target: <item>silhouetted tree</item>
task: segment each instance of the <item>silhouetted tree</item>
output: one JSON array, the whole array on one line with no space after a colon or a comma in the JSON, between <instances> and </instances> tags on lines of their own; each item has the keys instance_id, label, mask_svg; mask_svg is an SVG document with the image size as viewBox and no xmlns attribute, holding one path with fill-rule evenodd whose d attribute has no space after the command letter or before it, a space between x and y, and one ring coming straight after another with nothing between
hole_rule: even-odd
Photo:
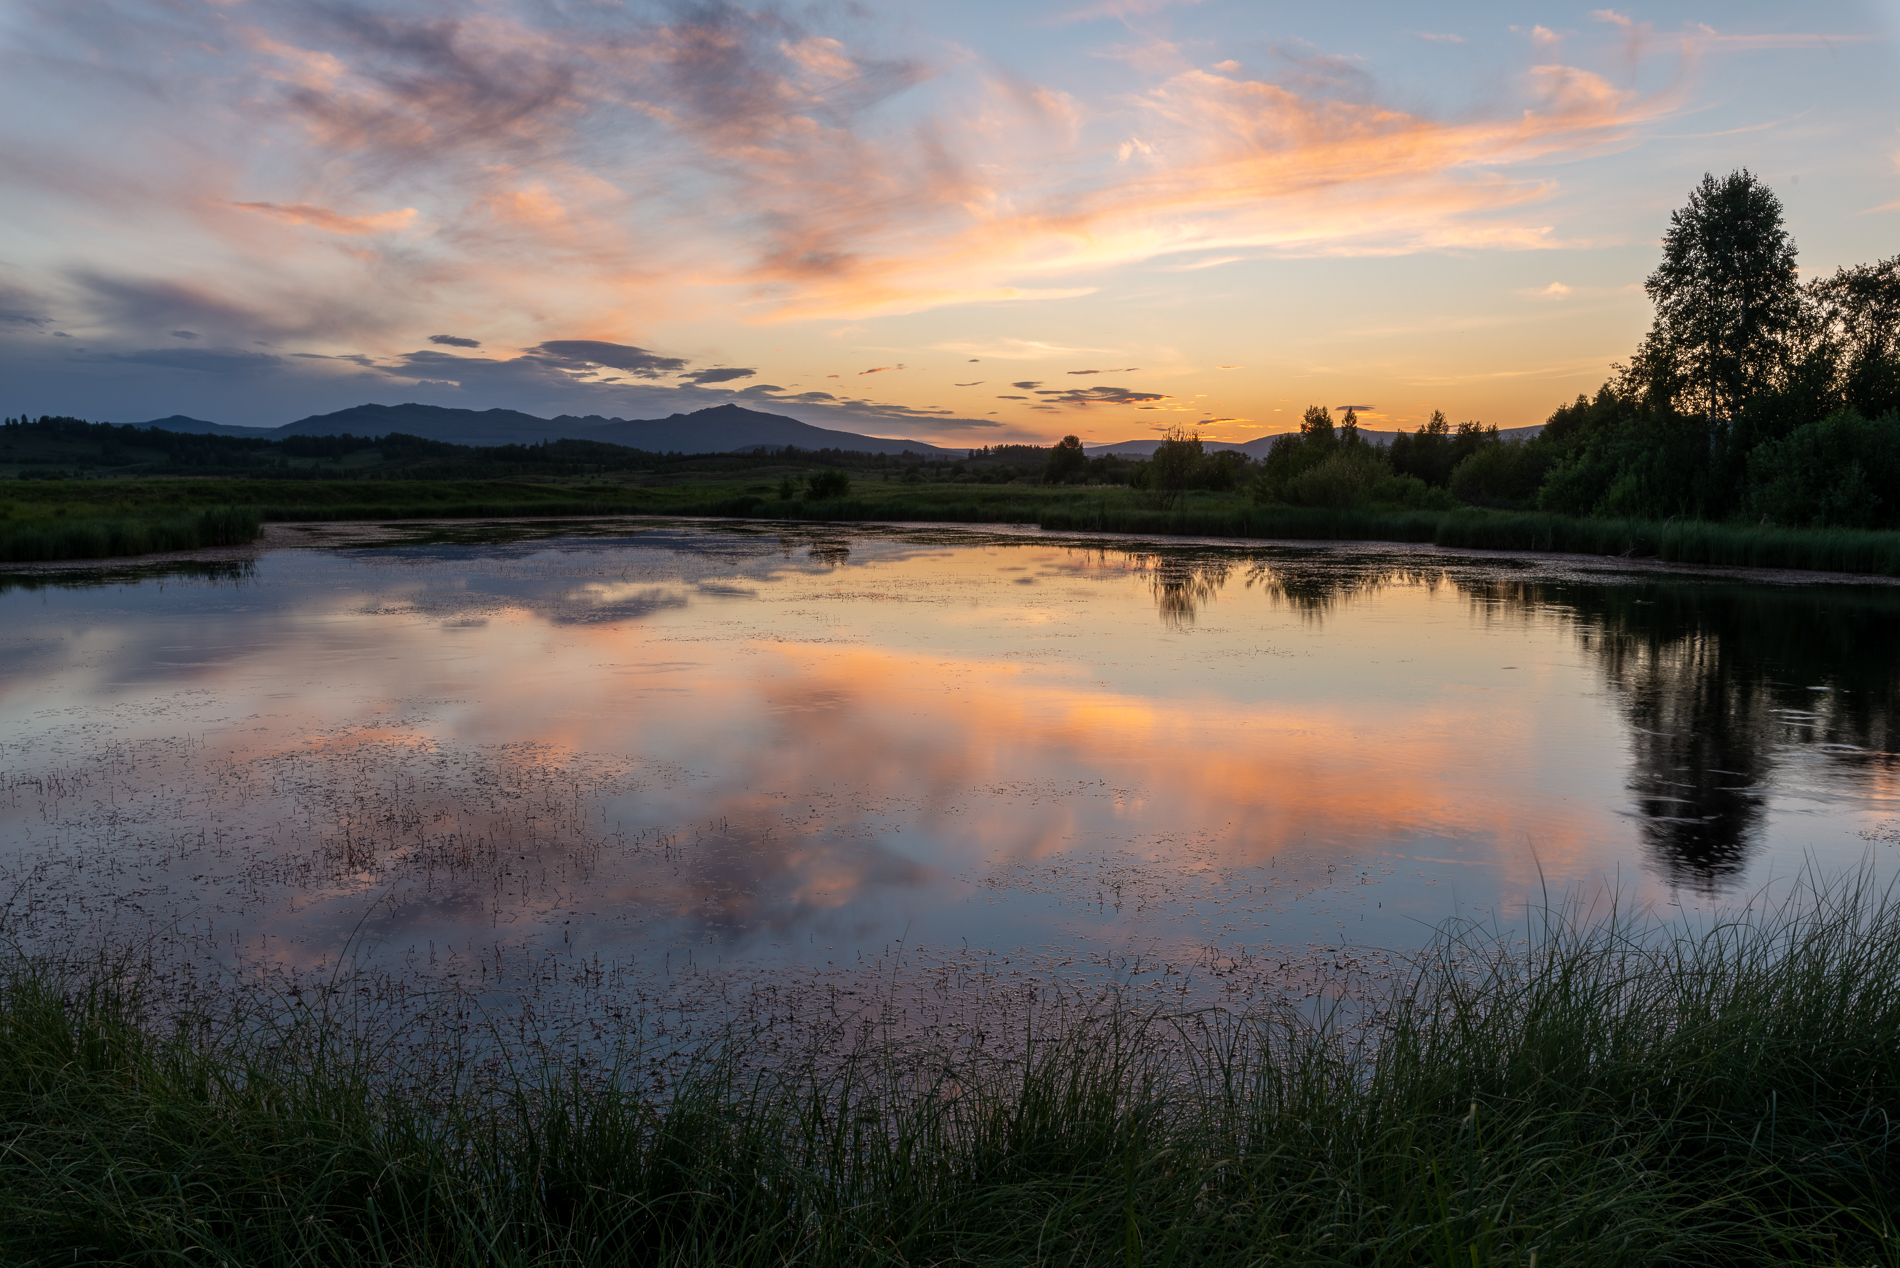
<instances>
[{"instance_id":1,"label":"silhouetted tree","mask_svg":"<svg viewBox=\"0 0 1900 1268\"><path fill-rule=\"evenodd\" d=\"M1817 279L1808 290L1823 317L1828 333L1839 346L1840 388L1845 404L1870 418L1900 408L1900 255L1869 265L1841 268L1831 277Z\"/></svg>"},{"instance_id":2,"label":"silhouetted tree","mask_svg":"<svg viewBox=\"0 0 1900 1268\"><path fill-rule=\"evenodd\" d=\"M1330 448L1337 438L1336 432L1329 411L1326 407L1314 405L1305 410L1300 427L1300 436L1307 446Z\"/></svg>"},{"instance_id":3,"label":"silhouetted tree","mask_svg":"<svg viewBox=\"0 0 1900 1268\"><path fill-rule=\"evenodd\" d=\"M1390 446L1389 458L1395 473L1415 476L1430 486L1447 488L1453 471L1481 448L1498 443L1495 426L1486 427L1476 422L1466 422L1452 428L1442 411L1434 410L1428 421L1409 435L1400 430Z\"/></svg>"},{"instance_id":4,"label":"silhouetted tree","mask_svg":"<svg viewBox=\"0 0 1900 1268\"><path fill-rule=\"evenodd\" d=\"M1088 469L1088 461L1081 442L1076 435L1067 435L1052 448L1046 461L1043 474L1044 483L1064 483L1082 477Z\"/></svg>"},{"instance_id":5,"label":"silhouetted tree","mask_svg":"<svg viewBox=\"0 0 1900 1268\"><path fill-rule=\"evenodd\" d=\"M1782 225L1782 203L1745 168L1719 180L1707 173L1684 207L1672 213L1662 262L1644 285L1657 310L1655 325L1639 357L1653 384L1668 391L1677 407L1720 426L1734 417L1756 389L1770 382L1784 359L1783 338L1798 326L1803 298L1797 279L1795 243Z\"/></svg>"},{"instance_id":6,"label":"silhouetted tree","mask_svg":"<svg viewBox=\"0 0 1900 1268\"><path fill-rule=\"evenodd\" d=\"M1204 455L1203 446L1199 436L1176 427L1170 429L1150 460L1150 488L1155 502L1164 509L1173 506L1183 492L1192 486Z\"/></svg>"}]
</instances>

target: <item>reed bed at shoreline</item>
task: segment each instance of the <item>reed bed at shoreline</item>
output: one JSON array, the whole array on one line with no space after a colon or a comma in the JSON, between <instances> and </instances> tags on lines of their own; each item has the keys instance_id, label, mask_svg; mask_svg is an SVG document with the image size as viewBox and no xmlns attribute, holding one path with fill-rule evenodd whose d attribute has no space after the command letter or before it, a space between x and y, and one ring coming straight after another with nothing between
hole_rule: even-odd
<instances>
[{"instance_id":1,"label":"reed bed at shoreline","mask_svg":"<svg viewBox=\"0 0 1900 1268\"><path fill-rule=\"evenodd\" d=\"M63 518L0 523L0 562L41 562L68 559L98 559L247 543L259 535L260 517L253 508L214 507L194 512Z\"/></svg>"},{"instance_id":2,"label":"reed bed at shoreline","mask_svg":"<svg viewBox=\"0 0 1900 1268\"><path fill-rule=\"evenodd\" d=\"M1343 509L1254 504L1236 495L1188 494L1177 507L1156 510L1139 492L1121 488L879 484L855 496L829 500L788 500L717 486L575 486L473 481L334 481L295 485L296 501L282 501L285 482L233 481L228 496L259 499L244 505L205 505L219 481L178 481L132 492L132 501L92 506L74 502L56 519L46 512L0 522L0 563L93 559L250 542L264 523L647 515L809 522L906 522L1034 524L1048 531L1306 541L1381 541L1524 553L1562 553L1658 559L1664 562L1900 576L1900 532L1785 528L1765 524L1591 519L1466 507L1454 511ZM137 495L157 499L141 507Z\"/></svg>"},{"instance_id":3,"label":"reed bed at shoreline","mask_svg":"<svg viewBox=\"0 0 1900 1268\"><path fill-rule=\"evenodd\" d=\"M1900 533L1841 529L1790 529L1771 526L1684 521L1597 520L1538 513L1471 509L1447 512L1352 510L1282 507L1250 507L1158 511L1101 506L1093 513L1054 510L1036 520L1044 529L1302 540L1370 540L1429 543L1446 547L1532 553L1568 553L1656 559L1676 563L1900 575Z\"/></svg>"},{"instance_id":4,"label":"reed bed at shoreline","mask_svg":"<svg viewBox=\"0 0 1900 1268\"><path fill-rule=\"evenodd\" d=\"M1099 1011L1050 1017L1004 1047L892 1042L868 1031L844 1051L759 1063L736 1041L707 1047L663 1090L654 1090L634 1060L591 1067L526 1048L498 1064L439 1060L423 1073L394 1062L323 1004L276 1003L213 1018L155 1017L114 962L62 965L15 955L0 973L0 1258L9 1263L476 1264L1687 1264L1900 1262L1900 903L1862 877L1703 927L1549 912L1521 942L1468 927L1446 929L1387 1000L1362 1014Z\"/></svg>"}]
</instances>

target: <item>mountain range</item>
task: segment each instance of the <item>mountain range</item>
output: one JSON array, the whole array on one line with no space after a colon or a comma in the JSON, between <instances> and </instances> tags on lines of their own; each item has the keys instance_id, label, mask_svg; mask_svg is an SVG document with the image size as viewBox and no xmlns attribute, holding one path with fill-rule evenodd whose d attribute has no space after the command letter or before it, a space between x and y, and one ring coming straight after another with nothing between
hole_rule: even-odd
<instances>
[{"instance_id":1,"label":"mountain range","mask_svg":"<svg viewBox=\"0 0 1900 1268\"><path fill-rule=\"evenodd\" d=\"M477 446L531 444L560 439L594 440L659 453L713 453L788 446L898 455L906 452L949 459L964 453L912 439L875 437L816 427L785 416L756 411L729 404L655 420L563 415L551 419L499 408L480 411L410 403L393 406L370 404L305 418L277 428L228 425L177 415L131 425L188 433L282 439L287 437L348 434L372 438L396 431L438 441ZM1091 455L1150 456L1162 442L1160 437L1084 446ZM1275 437L1270 435L1243 442L1203 442L1208 451L1236 450L1263 459ZM1505 439L1535 436L1541 426L1499 429ZM1386 445L1399 433L1360 429L1361 436Z\"/></svg>"},{"instance_id":2,"label":"mountain range","mask_svg":"<svg viewBox=\"0 0 1900 1268\"><path fill-rule=\"evenodd\" d=\"M961 452L906 438L881 438L811 426L792 418L728 404L656 420L644 420L564 415L549 419L503 408L478 411L409 403L395 406L368 404L302 419L277 428L241 427L175 415L132 425L187 433L253 437L276 440L288 437L349 434L368 438L398 432L444 442L481 446L531 444L560 439L593 440L652 452L713 453L790 445L809 450L828 448L870 453L960 456Z\"/></svg>"}]
</instances>

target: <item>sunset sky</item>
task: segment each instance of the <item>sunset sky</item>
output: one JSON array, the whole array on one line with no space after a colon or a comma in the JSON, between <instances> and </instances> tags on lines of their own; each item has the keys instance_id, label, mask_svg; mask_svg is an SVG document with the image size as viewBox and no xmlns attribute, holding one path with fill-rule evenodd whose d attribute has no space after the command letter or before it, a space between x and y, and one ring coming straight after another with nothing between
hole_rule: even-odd
<instances>
[{"instance_id":1,"label":"sunset sky","mask_svg":"<svg viewBox=\"0 0 1900 1268\"><path fill-rule=\"evenodd\" d=\"M1567 4L1044 0L735 6L568 0L347 4L300 0L11 0L0 16L0 409L133 422L177 413L262 427L370 401L648 418L734 401L829 427L964 446L1078 434L1091 443L1139 438L1177 424L1226 441L1290 429L1306 404L1357 405L1370 427L1414 426L1433 410L1508 427L1543 421L1555 404L1598 386L1651 320L1642 288L1670 213L1704 172L1751 168L1781 196L1806 275L1900 253L1900 2L1673 0L1609 10Z\"/></svg>"}]
</instances>

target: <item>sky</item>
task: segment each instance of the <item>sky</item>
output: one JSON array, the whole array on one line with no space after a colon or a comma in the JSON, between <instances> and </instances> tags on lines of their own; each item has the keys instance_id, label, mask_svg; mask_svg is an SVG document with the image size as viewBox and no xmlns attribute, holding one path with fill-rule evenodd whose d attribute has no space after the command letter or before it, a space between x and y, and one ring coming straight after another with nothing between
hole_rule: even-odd
<instances>
[{"instance_id":1,"label":"sky","mask_svg":"<svg viewBox=\"0 0 1900 1268\"><path fill-rule=\"evenodd\" d=\"M372 401L647 419L733 402L825 426L952 445L1143 439L1177 426L1223 441L1291 430L1307 405L1355 406L1369 428L1415 427L1433 412L1512 428L1602 384L1652 320L1643 288L1669 217L1704 173L1749 168L1781 197L1805 277L1900 254L1900 0L1677 0L1612 9L1569 4L1035 0L739 6L602 1L12 0L0 7L0 411L136 422L175 414L263 427Z\"/></svg>"}]
</instances>

